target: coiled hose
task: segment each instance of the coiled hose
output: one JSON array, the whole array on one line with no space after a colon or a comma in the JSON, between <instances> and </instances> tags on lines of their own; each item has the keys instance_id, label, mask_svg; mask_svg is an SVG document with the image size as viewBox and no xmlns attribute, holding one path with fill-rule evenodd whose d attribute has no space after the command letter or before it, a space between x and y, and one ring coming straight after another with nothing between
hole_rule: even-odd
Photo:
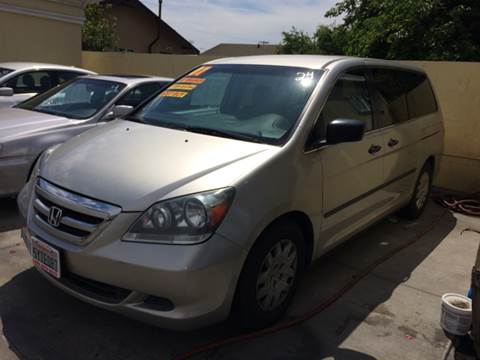
<instances>
[{"instance_id":1,"label":"coiled hose","mask_svg":"<svg viewBox=\"0 0 480 360\"><path fill-rule=\"evenodd\" d=\"M471 195L459 197L454 195L449 195L442 193L435 193L431 195L437 203L451 210L452 211L466 215L480 217L480 192Z\"/></svg>"}]
</instances>

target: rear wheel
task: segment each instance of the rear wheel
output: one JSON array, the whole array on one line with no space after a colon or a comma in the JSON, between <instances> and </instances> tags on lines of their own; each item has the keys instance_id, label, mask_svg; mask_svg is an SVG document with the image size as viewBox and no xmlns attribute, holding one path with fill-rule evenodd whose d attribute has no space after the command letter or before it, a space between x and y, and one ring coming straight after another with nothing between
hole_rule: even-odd
<instances>
[{"instance_id":1,"label":"rear wheel","mask_svg":"<svg viewBox=\"0 0 480 360\"><path fill-rule=\"evenodd\" d=\"M240 277L232 310L232 315L235 321L243 328L252 329L264 327L269 325L283 316L291 301L297 285L298 278L304 267L305 261L305 251L303 233L298 226L292 223L280 223L272 226L261 235L251 250Z\"/></svg>"},{"instance_id":2,"label":"rear wheel","mask_svg":"<svg viewBox=\"0 0 480 360\"><path fill-rule=\"evenodd\" d=\"M410 201L407 206L400 210L400 214L404 217L408 219L416 219L421 216L426 206L429 194L430 194L432 178L432 167L430 163L426 163L420 172L419 176L417 180L414 192Z\"/></svg>"}]
</instances>

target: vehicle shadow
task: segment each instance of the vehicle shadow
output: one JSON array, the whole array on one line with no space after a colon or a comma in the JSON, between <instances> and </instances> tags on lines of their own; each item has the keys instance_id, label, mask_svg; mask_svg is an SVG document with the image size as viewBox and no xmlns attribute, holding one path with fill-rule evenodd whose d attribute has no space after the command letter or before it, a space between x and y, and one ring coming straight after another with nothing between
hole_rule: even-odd
<instances>
[{"instance_id":1,"label":"vehicle shadow","mask_svg":"<svg viewBox=\"0 0 480 360\"><path fill-rule=\"evenodd\" d=\"M0 232L4 232L14 230L21 228L23 221L18 211L15 199L9 198L0 198Z\"/></svg>"},{"instance_id":2,"label":"vehicle shadow","mask_svg":"<svg viewBox=\"0 0 480 360\"><path fill-rule=\"evenodd\" d=\"M330 298L355 276L368 266L429 228L434 220L442 217L434 229L399 254L392 266L382 267L382 277L375 282L362 280L331 306L320 314L297 326L259 338L231 345L198 355L193 359L312 359L371 360L376 358L366 353L343 348L341 343L379 306L389 299L397 287L409 278L411 273L429 256L455 226L456 220L451 214L431 202L426 213L419 221L414 223L403 221L394 222L385 220L347 242L317 262L307 271L287 317L286 321L307 312ZM85 304L60 291L46 281L32 268L20 273L0 288L0 313L4 335L13 351L22 359L156 359L170 359L213 341L218 341L241 333L230 324L224 323L209 328L188 332L176 332L159 329Z\"/></svg>"}]
</instances>

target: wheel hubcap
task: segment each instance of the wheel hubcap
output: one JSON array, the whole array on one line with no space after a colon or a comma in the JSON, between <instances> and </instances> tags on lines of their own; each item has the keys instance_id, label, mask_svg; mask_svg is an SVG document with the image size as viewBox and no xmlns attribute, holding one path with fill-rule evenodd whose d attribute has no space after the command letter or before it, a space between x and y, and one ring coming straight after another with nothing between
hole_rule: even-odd
<instances>
[{"instance_id":1,"label":"wheel hubcap","mask_svg":"<svg viewBox=\"0 0 480 360\"><path fill-rule=\"evenodd\" d=\"M284 239L274 245L267 254L263 262L257 279L256 294L257 301L262 310L267 311L273 310L283 302L289 293L295 279L297 266L297 249L295 244L291 240Z\"/></svg>"},{"instance_id":2,"label":"wheel hubcap","mask_svg":"<svg viewBox=\"0 0 480 360\"><path fill-rule=\"evenodd\" d=\"M421 209L425 204L427 200L429 189L430 181L430 177L428 173L429 172L424 172L421 176L419 180L416 198L416 205L418 209Z\"/></svg>"}]
</instances>

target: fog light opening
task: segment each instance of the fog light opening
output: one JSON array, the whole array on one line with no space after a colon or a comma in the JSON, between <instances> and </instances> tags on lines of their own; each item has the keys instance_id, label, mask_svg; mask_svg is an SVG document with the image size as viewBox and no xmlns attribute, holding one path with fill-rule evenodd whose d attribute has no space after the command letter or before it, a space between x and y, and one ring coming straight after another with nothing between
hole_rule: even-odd
<instances>
[{"instance_id":1,"label":"fog light opening","mask_svg":"<svg viewBox=\"0 0 480 360\"><path fill-rule=\"evenodd\" d=\"M175 307L173 303L168 299L160 297L152 296L148 296L140 306L147 309L157 311L164 311L162 312L170 311L174 310Z\"/></svg>"}]
</instances>

